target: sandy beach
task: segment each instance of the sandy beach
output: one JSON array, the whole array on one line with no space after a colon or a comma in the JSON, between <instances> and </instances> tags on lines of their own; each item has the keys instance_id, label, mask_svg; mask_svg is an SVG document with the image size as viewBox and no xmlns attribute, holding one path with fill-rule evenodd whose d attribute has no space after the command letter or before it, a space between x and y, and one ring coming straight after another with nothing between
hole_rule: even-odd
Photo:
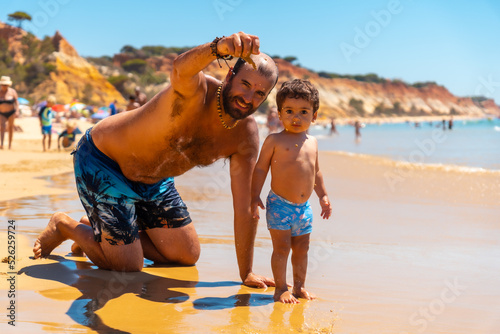
<instances>
[{"instance_id":1,"label":"sandy beach","mask_svg":"<svg viewBox=\"0 0 500 334\"><path fill-rule=\"evenodd\" d=\"M320 162L333 207L333 217L326 221L321 219L317 196L311 198L315 218L309 254L309 266L306 287L320 298L314 301L303 301L295 307L272 302L273 289L252 289L240 285L233 242L231 194L229 184L228 164L220 162L205 168L195 169L176 179L177 189L188 206L202 245L202 254L196 267L157 266L147 261L141 273L121 273L99 270L84 257L71 256L69 240L58 247L48 259L31 260L33 242L54 212L63 211L78 220L84 213L75 190L70 152L58 152L55 134L51 152L43 153L37 118L26 118L15 122L25 131L15 134L12 151L0 151L0 258L8 257L8 225L16 226L15 243L16 260L13 269L5 262L0 263L0 327L2 333L378 333L431 333L486 334L500 333L500 259L500 172L483 170L473 172L444 166L418 166L370 156L331 152L320 152ZM270 262L272 247L265 221L260 221L256 240L254 272L272 277ZM9 308L14 299L16 327L9 325ZM82 131L91 124L82 122L79 126ZM263 198L269 190L268 182L262 193ZM16 297L8 297L13 290Z\"/></svg>"}]
</instances>

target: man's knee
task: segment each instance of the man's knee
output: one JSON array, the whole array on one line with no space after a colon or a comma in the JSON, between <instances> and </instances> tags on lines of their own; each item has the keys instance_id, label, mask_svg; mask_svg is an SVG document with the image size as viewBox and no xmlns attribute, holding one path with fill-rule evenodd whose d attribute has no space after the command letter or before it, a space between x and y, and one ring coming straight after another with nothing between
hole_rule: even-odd
<instances>
[{"instance_id":1,"label":"man's knee","mask_svg":"<svg viewBox=\"0 0 500 334\"><path fill-rule=\"evenodd\" d=\"M55 222L56 224L73 222L73 219L65 213L63 212L57 212L53 214L50 219L51 222Z\"/></svg>"},{"instance_id":2,"label":"man's knee","mask_svg":"<svg viewBox=\"0 0 500 334\"><path fill-rule=\"evenodd\" d=\"M99 266L100 269L123 272L137 272L142 271L143 265L143 260L133 259L113 259L111 260L107 259L106 263Z\"/></svg>"},{"instance_id":3,"label":"man's knee","mask_svg":"<svg viewBox=\"0 0 500 334\"><path fill-rule=\"evenodd\" d=\"M143 262L134 261L132 264L132 262L126 263L112 263L107 265L107 266L100 268L101 269L123 272L137 272L142 271L143 266Z\"/></svg>"},{"instance_id":4,"label":"man's knee","mask_svg":"<svg viewBox=\"0 0 500 334\"><path fill-rule=\"evenodd\" d=\"M186 249L182 256L179 260L179 263L185 265L195 265L198 260L200 256L201 250L200 252L200 247L199 242L197 245L193 245L188 249Z\"/></svg>"},{"instance_id":5,"label":"man's knee","mask_svg":"<svg viewBox=\"0 0 500 334\"><path fill-rule=\"evenodd\" d=\"M102 269L127 272L136 272L142 270L144 261L143 254L140 242L136 241L130 244L124 245L110 245L105 241L101 241L101 248L105 257L105 262L99 267Z\"/></svg>"}]
</instances>

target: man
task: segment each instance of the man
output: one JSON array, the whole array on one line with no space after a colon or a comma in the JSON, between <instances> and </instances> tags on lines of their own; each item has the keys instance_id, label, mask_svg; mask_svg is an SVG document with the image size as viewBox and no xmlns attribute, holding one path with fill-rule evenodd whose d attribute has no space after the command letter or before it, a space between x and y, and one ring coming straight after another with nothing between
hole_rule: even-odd
<instances>
[{"instance_id":1,"label":"man","mask_svg":"<svg viewBox=\"0 0 500 334\"><path fill-rule=\"evenodd\" d=\"M252 218L250 210L251 177L258 153L259 145L257 124L251 115L267 97L277 81L279 71L270 56L259 53L259 37L241 32L197 47L178 56L174 61L170 85L144 106L103 120L82 138L75 154L75 175L80 198L86 209L90 224L84 219L79 223L63 213L54 214L45 230L41 233L33 248L35 258L48 256L53 249L66 239L73 239L99 268L122 271L141 271L144 257L160 263L173 262L189 265L195 264L201 252L198 237L185 206L174 187L172 177L180 175L196 166L211 164L220 158L229 158L234 214L235 244L241 280L248 286L264 287L274 284L272 280L252 273L253 251L257 222ZM230 56L251 58L257 69L240 59L222 83L201 71L214 60Z\"/></svg>"},{"instance_id":2,"label":"man","mask_svg":"<svg viewBox=\"0 0 500 334\"><path fill-rule=\"evenodd\" d=\"M142 106L147 103L147 98L145 94L141 92L140 88L141 87L137 86L135 87L136 101L141 106Z\"/></svg>"}]
</instances>

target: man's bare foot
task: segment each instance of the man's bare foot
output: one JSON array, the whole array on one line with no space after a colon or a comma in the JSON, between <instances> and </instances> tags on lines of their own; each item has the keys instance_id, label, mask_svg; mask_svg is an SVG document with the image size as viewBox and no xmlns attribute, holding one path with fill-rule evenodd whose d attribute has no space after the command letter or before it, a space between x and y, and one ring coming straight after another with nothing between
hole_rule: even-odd
<instances>
[{"instance_id":1,"label":"man's bare foot","mask_svg":"<svg viewBox=\"0 0 500 334\"><path fill-rule=\"evenodd\" d=\"M75 242L74 242L71 247L71 249L72 255L77 256L85 256L85 254L82 248ZM84 224L88 226L91 226L90 222L87 216L85 215L80 219L80 223Z\"/></svg>"},{"instance_id":2,"label":"man's bare foot","mask_svg":"<svg viewBox=\"0 0 500 334\"><path fill-rule=\"evenodd\" d=\"M298 290L293 289L293 295L298 298L303 298L308 300L312 300L317 298L316 295L313 294L308 292L308 291L303 288L301 288L301 289L297 291Z\"/></svg>"},{"instance_id":3,"label":"man's bare foot","mask_svg":"<svg viewBox=\"0 0 500 334\"><path fill-rule=\"evenodd\" d=\"M56 247L66 240L62 235L58 228L58 224L61 218L62 213L55 213L51 218L47 226L35 242L33 249L34 257L35 258L47 257L52 251Z\"/></svg>"},{"instance_id":4,"label":"man's bare foot","mask_svg":"<svg viewBox=\"0 0 500 334\"><path fill-rule=\"evenodd\" d=\"M276 290L274 296L274 301L277 302L288 303L293 304L300 303L300 301L296 298L287 290L282 290L284 291L278 290Z\"/></svg>"}]
</instances>

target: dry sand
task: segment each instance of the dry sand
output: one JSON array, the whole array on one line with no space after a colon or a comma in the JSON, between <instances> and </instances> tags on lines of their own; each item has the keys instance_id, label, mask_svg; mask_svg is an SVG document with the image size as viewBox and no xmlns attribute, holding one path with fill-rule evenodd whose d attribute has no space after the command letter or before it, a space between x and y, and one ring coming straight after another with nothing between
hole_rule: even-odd
<instances>
[{"instance_id":1,"label":"dry sand","mask_svg":"<svg viewBox=\"0 0 500 334\"><path fill-rule=\"evenodd\" d=\"M320 220L318 199L313 195L312 202L315 218L309 255L309 266L306 286L319 296L318 300L293 306L272 303L273 289L254 289L240 286L233 243L231 199L227 166L221 162L202 169L195 169L176 179L178 190L188 205L202 244L202 256L195 267L159 267L147 262L142 273L120 273L97 270L85 257L72 257L69 253L70 242L62 243L49 259L31 260L31 246L53 211L64 210L76 219L84 213L75 192L71 173L34 181L31 177L71 171L71 157L66 153L41 153L36 138L24 138L16 133L12 152L0 152L1 216L0 257L7 257L7 220L16 220L16 327L9 326L6 309L12 299L8 297L10 271L6 263L0 263L0 327L2 333L323 333L454 333L473 334L500 333L500 282L497 277L500 270L500 227L498 218L500 198L500 172L482 172L466 173L460 169L410 166L379 158L322 152L320 162L334 208L333 218L327 221ZM270 277L271 242L264 222L260 222L256 240L254 271ZM4 195L4 185L18 189L23 181L27 189ZM267 182L262 195L270 188Z\"/></svg>"},{"instance_id":2,"label":"dry sand","mask_svg":"<svg viewBox=\"0 0 500 334\"><path fill-rule=\"evenodd\" d=\"M5 200L40 194L60 194L64 190L48 186L45 176L54 175L72 171L72 157L70 154L71 150L57 150L57 142L58 136L55 132L52 136L52 142L51 149L43 153L42 138L38 117L27 117L16 120L16 124L22 128L23 132L15 132L14 135L11 150L5 149L0 151L0 201ZM82 120L77 122L79 129L83 132L93 124ZM64 123L58 123L53 125L53 131L60 133L64 130ZM4 146L7 147L7 134L6 133Z\"/></svg>"}]
</instances>

